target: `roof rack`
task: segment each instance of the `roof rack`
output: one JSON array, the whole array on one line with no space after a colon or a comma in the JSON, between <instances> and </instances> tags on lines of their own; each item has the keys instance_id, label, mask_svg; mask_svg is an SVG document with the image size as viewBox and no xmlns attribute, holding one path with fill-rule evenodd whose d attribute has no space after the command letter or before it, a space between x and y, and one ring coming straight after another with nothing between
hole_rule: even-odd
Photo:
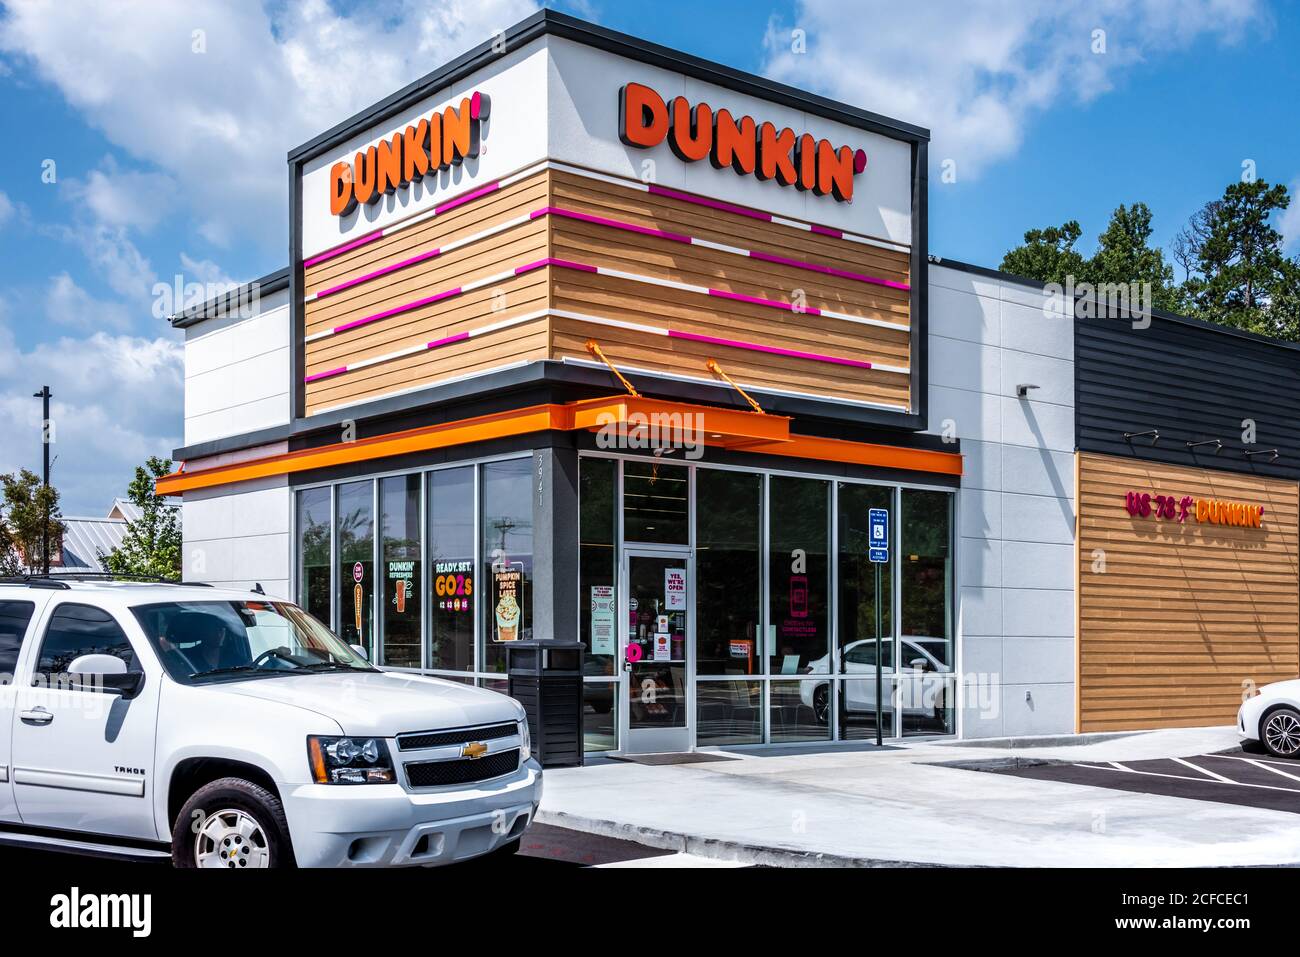
<instances>
[{"instance_id":1,"label":"roof rack","mask_svg":"<svg viewBox=\"0 0 1300 957\"><path fill-rule=\"evenodd\" d=\"M63 589L69 588L69 582L104 582L118 581L154 584L212 587L208 582L194 582L172 579L161 576L94 572L69 572L55 575L27 575L0 577L0 584Z\"/></svg>"},{"instance_id":2,"label":"roof rack","mask_svg":"<svg viewBox=\"0 0 1300 957\"><path fill-rule=\"evenodd\" d=\"M60 581L54 578L47 578L43 576L5 576L0 578L0 585L21 585L38 588L67 589L71 588L67 582Z\"/></svg>"}]
</instances>

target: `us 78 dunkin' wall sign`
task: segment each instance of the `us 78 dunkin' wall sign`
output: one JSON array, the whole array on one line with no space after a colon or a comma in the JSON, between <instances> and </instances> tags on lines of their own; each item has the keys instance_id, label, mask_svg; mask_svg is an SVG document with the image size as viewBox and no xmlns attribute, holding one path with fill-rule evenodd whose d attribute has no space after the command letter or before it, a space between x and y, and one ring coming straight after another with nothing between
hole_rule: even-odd
<instances>
[{"instance_id":1,"label":"us 78 dunkin' wall sign","mask_svg":"<svg viewBox=\"0 0 1300 957\"><path fill-rule=\"evenodd\" d=\"M1191 516L1199 523L1258 528L1262 526L1265 506L1185 496L1180 497L1129 490L1125 496L1125 507L1131 516L1175 520L1182 524Z\"/></svg>"}]
</instances>

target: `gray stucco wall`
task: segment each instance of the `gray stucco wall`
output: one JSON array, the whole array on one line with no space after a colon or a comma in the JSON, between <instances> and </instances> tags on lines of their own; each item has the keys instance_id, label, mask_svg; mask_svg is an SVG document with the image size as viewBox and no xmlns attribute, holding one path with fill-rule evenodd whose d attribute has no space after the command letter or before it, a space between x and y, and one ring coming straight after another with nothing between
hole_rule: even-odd
<instances>
[{"instance_id":1,"label":"gray stucco wall","mask_svg":"<svg viewBox=\"0 0 1300 957\"><path fill-rule=\"evenodd\" d=\"M1059 302L1051 302L1038 290L937 265L930 265L930 431L959 437L966 464L959 501L958 559L960 662L962 674L961 733L965 738L1073 732L1075 705L1075 630L1074 535L1075 530L1073 322ZM1016 397L1018 384L1038 385L1025 400Z\"/></svg>"}]
</instances>

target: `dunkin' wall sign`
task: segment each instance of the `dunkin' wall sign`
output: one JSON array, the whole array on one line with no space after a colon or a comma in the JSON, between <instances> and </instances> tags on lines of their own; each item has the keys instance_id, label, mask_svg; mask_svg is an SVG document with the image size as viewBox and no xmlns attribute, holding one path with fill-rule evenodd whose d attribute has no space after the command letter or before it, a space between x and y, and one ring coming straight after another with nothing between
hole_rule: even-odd
<instances>
[{"instance_id":1,"label":"dunkin' wall sign","mask_svg":"<svg viewBox=\"0 0 1300 957\"><path fill-rule=\"evenodd\" d=\"M667 101L650 87L632 82L619 89L619 139L629 147L650 149L666 141L676 156L685 163L708 159L715 169L730 167L739 175L750 175L821 195L831 195L841 203L852 200L855 176L867 169L867 152L841 145L765 121L760 122L747 115L736 117L726 108L715 110L706 103L691 104L683 95Z\"/></svg>"},{"instance_id":2,"label":"dunkin' wall sign","mask_svg":"<svg viewBox=\"0 0 1300 957\"><path fill-rule=\"evenodd\" d=\"M466 158L478 157L481 145L481 121L489 116L490 101L487 95L477 91L461 100L459 106L449 106L420 119L389 138L356 153L352 162L337 162L330 169L330 207L332 216L346 216L360 204L374 204L382 197L421 179L426 175L460 164Z\"/></svg>"},{"instance_id":3,"label":"dunkin' wall sign","mask_svg":"<svg viewBox=\"0 0 1300 957\"><path fill-rule=\"evenodd\" d=\"M1262 527L1265 508L1259 505L1210 499L1200 499L1185 495L1181 497L1130 490L1125 494L1125 508L1131 516L1171 519L1183 524L1191 516L1199 523L1243 527Z\"/></svg>"}]
</instances>

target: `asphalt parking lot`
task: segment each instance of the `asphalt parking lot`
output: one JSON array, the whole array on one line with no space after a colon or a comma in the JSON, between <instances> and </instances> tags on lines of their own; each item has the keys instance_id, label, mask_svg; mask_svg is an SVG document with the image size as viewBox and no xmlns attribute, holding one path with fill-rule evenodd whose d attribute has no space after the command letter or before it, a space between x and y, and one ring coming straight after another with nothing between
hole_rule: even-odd
<instances>
[{"instance_id":1,"label":"asphalt parking lot","mask_svg":"<svg viewBox=\"0 0 1300 957\"><path fill-rule=\"evenodd\" d=\"M976 768L1001 774L1197 800L1300 813L1300 761L1280 759L1233 750L1194 756L1118 762L1037 762L1021 760L1005 765Z\"/></svg>"},{"instance_id":2,"label":"asphalt parking lot","mask_svg":"<svg viewBox=\"0 0 1300 957\"><path fill-rule=\"evenodd\" d=\"M619 867L680 867L735 866L630 842L543 824L534 824L525 834L519 852L511 857L472 861L452 866L453 870L460 869L527 870L564 868ZM11 868L15 865L41 867L75 867L77 873L88 871L100 872L128 867L160 868L171 866L165 861L141 863L20 848L0 847L0 867Z\"/></svg>"}]
</instances>

